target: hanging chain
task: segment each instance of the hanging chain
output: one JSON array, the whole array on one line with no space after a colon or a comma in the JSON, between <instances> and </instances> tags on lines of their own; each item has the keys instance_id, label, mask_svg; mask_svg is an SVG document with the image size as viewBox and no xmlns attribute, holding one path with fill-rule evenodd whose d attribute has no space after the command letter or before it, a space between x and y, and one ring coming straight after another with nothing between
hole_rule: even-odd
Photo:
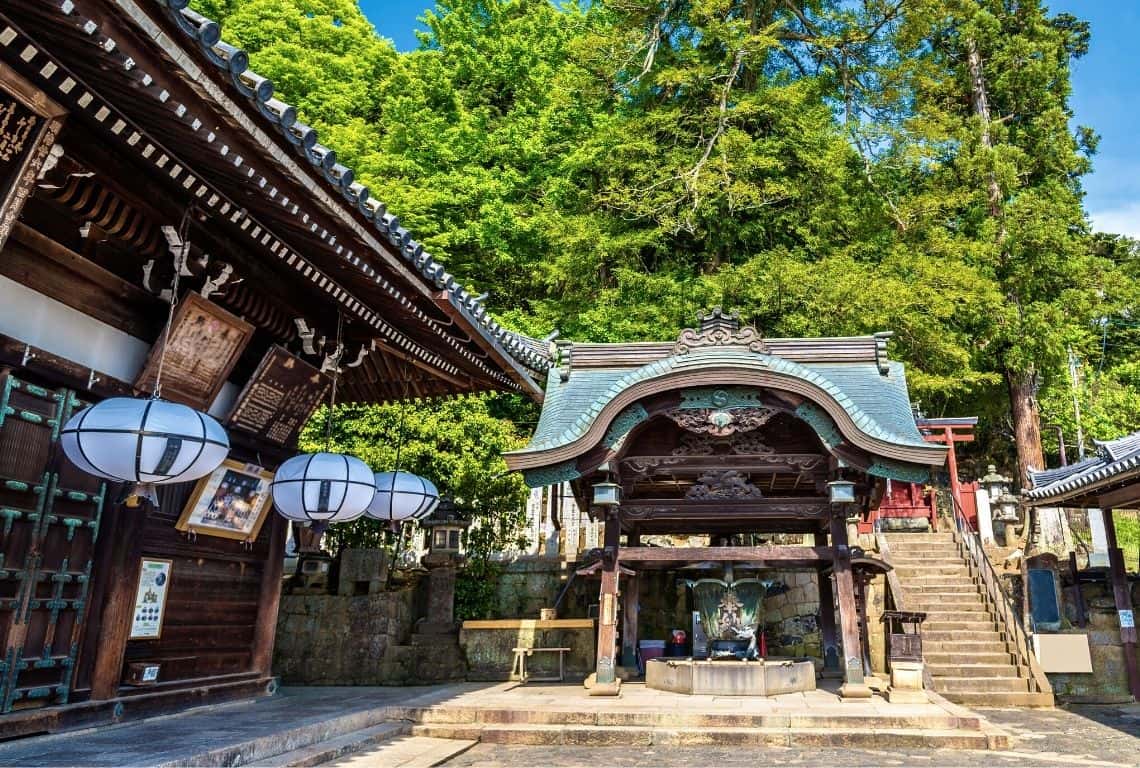
<instances>
[{"instance_id":1,"label":"hanging chain","mask_svg":"<svg viewBox=\"0 0 1140 768\"><path fill-rule=\"evenodd\" d=\"M175 257L175 266L168 312L168 319L163 335L152 395L152 399L159 399L161 395L161 382L167 350L174 319L175 310L179 300L178 291L182 269L186 264L190 246L187 240L191 214L194 206L189 206L184 213L180 222L178 231L179 249Z\"/></svg>"},{"instance_id":2,"label":"hanging chain","mask_svg":"<svg viewBox=\"0 0 1140 768\"><path fill-rule=\"evenodd\" d=\"M333 414L335 409L340 362L342 354L343 315L338 309L338 319L334 363L332 373L332 383L330 393L330 400L326 418L324 447L325 453L329 451L331 445L333 421Z\"/></svg>"},{"instance_id":3,"label":"hanging chain","mask_svg":"<svg viewBox=\"0 0 1140 768\"><path fill-rule=\"evenodd\" d=\"M404 389L401 401L400 418L398 424L398 438L396 451L394 472L399 472L400 468L401 453L404 436L405 419L407 408L407 402L410 386L410 381L408 377L407 365L406 360L401 367L404 379Z\"/></svg>"}]
</instances>

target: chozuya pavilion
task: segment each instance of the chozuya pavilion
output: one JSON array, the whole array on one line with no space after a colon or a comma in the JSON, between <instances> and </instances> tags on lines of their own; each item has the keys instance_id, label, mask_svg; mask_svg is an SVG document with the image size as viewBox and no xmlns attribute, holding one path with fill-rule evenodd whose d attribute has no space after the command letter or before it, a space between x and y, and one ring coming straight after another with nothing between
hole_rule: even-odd
<instances>
[{"instance_id":1,"label":"chozuya pavilion","mask_svg":"<svg viewBox=\"0 0 1140 768\"><path fill-rule=\"evenodd\" d=\"M692 588L719 583L719 613L710 610L710 656L756 657L755 626L748 627L766 570L796 568L818 570L824 675L842 676L841 696L855 698L871 695L865 681L867 628L862 579L890 568L849 545L847 520L876 508L889 479L923 483L945 462L946 448L925 441L915 425L902 364L887 359L887 334L851 338L769 339L718 308L672 342L601 344L559 343L558 365L550 371L541 417L529 446L505 457L533 488L569 481L581 506L604 520L604 547L593 569L601 574L596 670L590 693L616 693L620 686L617 666L627 664L637 646L636 579L645 570L718 567L724 578L698 580Z\"/></svg>"}]
</instances>

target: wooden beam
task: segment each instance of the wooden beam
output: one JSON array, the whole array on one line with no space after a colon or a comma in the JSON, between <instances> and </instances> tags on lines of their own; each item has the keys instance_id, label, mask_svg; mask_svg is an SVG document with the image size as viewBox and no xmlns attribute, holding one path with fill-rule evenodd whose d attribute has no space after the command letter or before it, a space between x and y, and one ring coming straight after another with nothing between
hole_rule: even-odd
<instances>
[{"instance_id":1,"label":"wooden beam","mask_svg":"<svg viewBox=\"0 0 1140 768\"><path fill-rule=\"evenodd\" d=\"M639 578L634 575L626 578L624 585L621 590L622 620L621 640L622 644L621 665L627 667L636 666L636 657L638 646L639 591Z\"/></svg>"},{"instance_id":2,"label":"wooden beam","mask_svg":"<svg viewBox=\"0 0 1140 768\"><path fill-rule=\"evenodd\" d=\"M271 673L273 651L281 593L282 576L288 527L284 518L271 512L271 519L268 528L269 545L261 581L256 624L252 646L251 663L252 670L264 675Z\"/></svg>"},{"instance_id":3,"label":"wooden beam","mask_svg":"<svg viewBox=\"0 0 1140 768\"><path fill-rule=\"evenodd\" d=\"M842 669L845 681L840 690L840 697L858 699L871 697L871 691L864 681L862 654L860 647L858 617L847 535L845 515L841 513L833 516L830 523L832 543L834 550L834 574L843 652Z\"/></svg>"},{"instance_id":4,"label":"wooden beam","mask_svg":"<svg viewBox=\"0 0 1140 768\"><path fill-rule=\"evenodd\" d=\"M618 695L620 683L616 675L617 660L616 656L618 597L618 560L620 545L620 522L615 516L606 518L604 530L604 554L600 589L597 650L595 680L590 690L590 695Z\"/></svg>"},{"instance_id":5,"label":"wooden beam","mask_svg":"<svg viewBox=\"0 0 1140 768\"><path fill-rule=\"evenodd\" d=\"M832 562L833 555L831 547L819 546L771 545L767 546L701 547L627 547L621 551L621 561L626 563L693 562L708 561L731 562L751 562L760 561L777 563L790 562L823 564Z\"/></svg>"},{"instance_id":6,"label":"wooden beam","mask_svg":"<svg viewBox=\"0 0 1140 768\"><path fill-rule=\"evenodd\" d=\"M15 370L23 370L30 374L39 374L53 382L101 397L122 396L133 397L133 386L110 375L73 362L67 359L0 333L0 365L8 366Z\"/></svg>"},{"instance_id":7,"label":"wooden beam","mask_svg":"<svg viewBox=\"0 0 1140 768\"><path fill-rule=\"evenodd\" d=\"M156 297L122 279L27 225L17 222L0 261L0 273L25 286L128 334L149 342L159 333L165 314L165 304Z\"/></svg>"},{"instance_id":8,"label":"wooden beam","mask_svg":"<svg viewBox=\"0 0 1140 768\"><path fill-rule=\"evenodd\" d=\"M841 674L840 653L836 629L834 592L831 573L826 573L821 566L817 571L817 577L819 600L819 618L824 663L823 674L829 677L836 677ZM817 532L814 536L816 547L830 549L827 545L827 532Z\"/></svg>"},{"instance_id":9,"label":"wooden beam","mask_svg":"<svg viewBox=\"0 0 1140 768\"><path fill-rule=\"evenodd\" d=\"M1102 513L1108 548L1110 575L1114 596L1114 601L1117 611L1129 690L1136 699L1140 700L1140 669L1137 658L1137 634L1131 597L1122 551L1118 546L1112 508L1103 508ZM1133 626L1129 627L1124 626L1123 615L1131 617Z\"/></svg>"},{"instance_id":10,"label":"wooden beam","mask_svg":"<svg viewBox=\"0 0 1140 768\"><path fill-rule=\"evenodd\" d=\"M111 567L98 576L108 580L107 595L98 630L99 636L91 683L91 699L103 700L115 697L118 693L126 650L133 618L143 545L143 532L147 518L146 511L139 509L127 509L120 504L112 504L108 510L111 521L104 521L112 546Z\"/></svg>"},{"instance_id":11,"label":"wooden beam","mask_svg":"<svg viewBox=\"0 0 1140 768\"><path fill-rule=\"evenodd\" d=\"M1129 485L1100 493L1097 498L1099 507L1103 510L1126 508L1132 508L1140 505L1140 478L1133 478Z\"/></svg>"}]
</instances>

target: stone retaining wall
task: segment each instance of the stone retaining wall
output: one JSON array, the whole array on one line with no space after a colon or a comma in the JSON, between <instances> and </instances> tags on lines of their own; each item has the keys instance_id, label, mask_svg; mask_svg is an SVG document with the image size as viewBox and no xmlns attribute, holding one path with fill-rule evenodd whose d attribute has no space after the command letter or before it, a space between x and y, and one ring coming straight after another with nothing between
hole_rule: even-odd
<instances>
[{"instance_id":1,"label":"stone retaining wall","mask_svg":"<svg viewBox=\"0 0 1140 768\"><path fill-rule=\"evenodd\" d=\"M415 681L415 654L410 643L414 610L414 588L361 596L313 595L285 595L281 598L274 654L273 670L285 684L318 685L396 685Z\"/></svg>"}]
</instances>

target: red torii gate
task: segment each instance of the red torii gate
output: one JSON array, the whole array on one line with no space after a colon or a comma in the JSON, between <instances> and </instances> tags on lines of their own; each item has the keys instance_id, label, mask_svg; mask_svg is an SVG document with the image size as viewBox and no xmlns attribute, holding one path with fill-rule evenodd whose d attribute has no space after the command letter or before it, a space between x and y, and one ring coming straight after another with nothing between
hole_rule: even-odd
<instances>
[{"instance_id":1,"label":"red torii gate","mask_svg":"<svg viewBox=\"0 0 1140 768\"><path fill-rule=\"evenodd\" d=\"M973 442L975 438L973 430L979 420L975 417L928 418L921 417L914 421L927 442L942 444L948 446L947 465L951 495L969 521L976 527L976 503L970 486L963 488L958 475L955 444ZM859 524L859 533L869 533L874 531L876 521L881 518L926 518L929 522L931 530L937 530L937 512L934 494L927 491L922 484L892 481L878 508Z\"/></svg>"}]
</instances>

